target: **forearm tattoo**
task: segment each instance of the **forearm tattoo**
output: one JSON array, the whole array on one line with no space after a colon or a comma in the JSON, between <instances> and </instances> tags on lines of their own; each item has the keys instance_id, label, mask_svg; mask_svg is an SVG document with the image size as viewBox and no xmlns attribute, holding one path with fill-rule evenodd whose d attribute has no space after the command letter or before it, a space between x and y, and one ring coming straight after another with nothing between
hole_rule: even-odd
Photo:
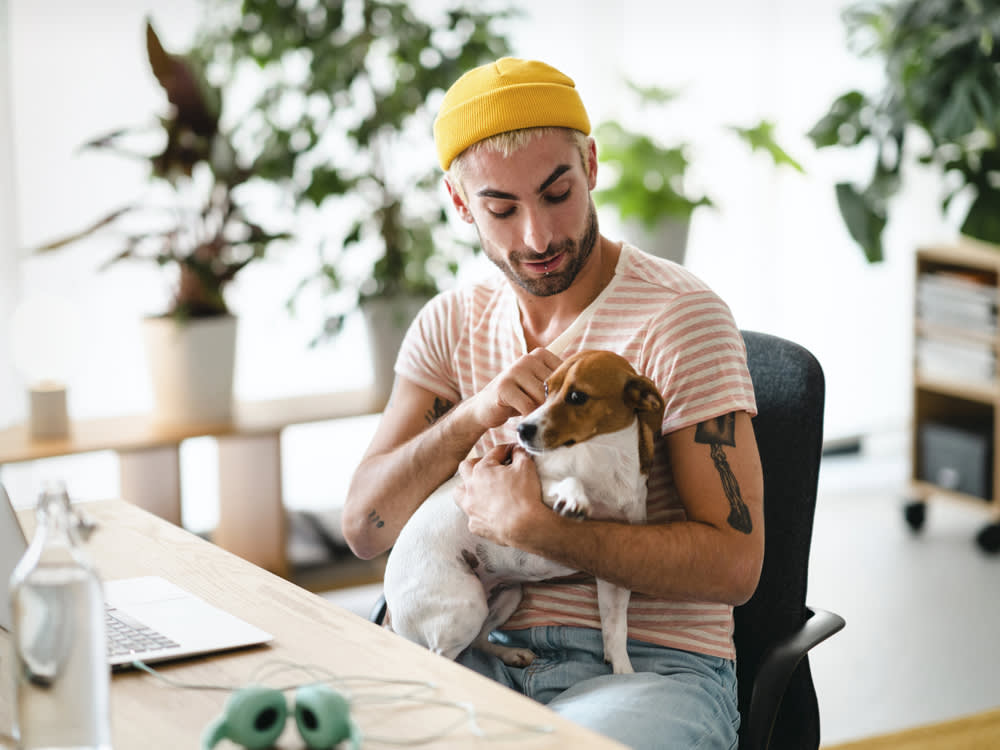
<instances>
[{"instance_id":1,"label":"forearm tattoo","mask_svg":"<svg viewBox=\"0 0 1000 750\"><path fill-rule=\"evenodd\" d=\"M730 513L727 522L735 529L746 534L751 533L753 527L748 508L742 499L738 483L728 463L723 447L725 445L735 447L735 414L731 413L698 424L694 438L695 442L710 445L711 456L722 481L723 488L730 505Z\"/></svg>"},{"instance_id":2,"label":"forearm tattoo","mask_svg":"<svg viewBox=\"0 0 1000 750\"><path fill-rule=\"evenodd\" d=\"M425 418L428 424L432 424L439 419L453 407L453 403L441 398L435 398L433 406L425 412Z\"/></svg>"},{"instance_id":3,"label":"forearm tattoo","mask_svg":"<svg viewBox=\"0 0 1000 750\"><path fill-rule=\"evenodd\" d=\"M382 528L384 525L384 521L380 517L376 510L371 510L367 517L370 523L374 525L377 528Z\"/></svg>"}]
</instances>

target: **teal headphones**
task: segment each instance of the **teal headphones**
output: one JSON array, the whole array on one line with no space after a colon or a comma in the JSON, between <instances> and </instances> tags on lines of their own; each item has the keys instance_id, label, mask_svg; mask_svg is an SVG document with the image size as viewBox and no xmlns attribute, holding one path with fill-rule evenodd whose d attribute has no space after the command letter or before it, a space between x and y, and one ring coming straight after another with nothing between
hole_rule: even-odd
<instances>
[{"instance_id":1,"label":"teal headphones","mask_svg":"<svg viewBox=\"0 0 1000 750\"><path fill-rule=\"evenodd\" d=\"M223 714L208 726L202 736L202 750L209 750L223 739L228 739L250 750L264 750L272 747L285 728L289 710L283 693L276 689L258 685L252 685L235 691L227 701ZM310 684L296 689L293 713L299 733L310 750L329 750L344 740L350 740L352 750L359 750L361 741L360 732L350 717L348 701L340 694L324 684Z\"/></svg>"}]
</instances>

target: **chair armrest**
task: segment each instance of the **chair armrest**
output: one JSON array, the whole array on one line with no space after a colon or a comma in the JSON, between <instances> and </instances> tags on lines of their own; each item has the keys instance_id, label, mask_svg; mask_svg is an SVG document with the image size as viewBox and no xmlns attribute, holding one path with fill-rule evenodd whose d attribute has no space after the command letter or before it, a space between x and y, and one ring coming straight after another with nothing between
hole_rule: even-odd
<instances>
[{"instance_id":1,"label":"chair armrest","mask_svg":"<svg viewBox=\"0 0 1000 750\"><path fill-rule=\"evenodd\" d=\"M369 614L368 618L370 622L380 625L383 624L387 608L387 604L384 595L380 595Z\"/></svg>"},{"instance_id":2,"label":"chair armrest","mask_svg":"<svg viewBox=\"0 0 1000 750\"><path fill-rule=\"evenodd\" d=\"M752 690L748 714L745 718L747 746L753 750L765 750L769 743L777 712L791 676L808 651L845 627L845 619L835 613L820 609L807 609L811 614L798 630L778 642L761 660Z\"/></svg>"}]
</instances>

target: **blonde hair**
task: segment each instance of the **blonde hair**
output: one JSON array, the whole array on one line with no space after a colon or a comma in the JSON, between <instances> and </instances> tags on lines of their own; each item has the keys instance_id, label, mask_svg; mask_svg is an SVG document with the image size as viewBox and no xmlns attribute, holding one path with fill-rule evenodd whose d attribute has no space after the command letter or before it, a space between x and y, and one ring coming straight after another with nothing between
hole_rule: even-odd
<instances>
[{"instance_id":1,"label":"blonde hair","mask_svg":"<svg viewBox=\"0 0 1000 750\"><path fill-rule=\"evenodd\" d=\"M446 176L453 189L457 191L463 201L467 200L463 182L464 173L469 155L483 151L497 153L507 157L519 150L535 139L544 135L561 132L577 149L585 172L590 172L590 157L589 136L576 129L554 126L544 126L503 132L486 138L471 145L452 160Z\"/></svg>"}]
</instances>

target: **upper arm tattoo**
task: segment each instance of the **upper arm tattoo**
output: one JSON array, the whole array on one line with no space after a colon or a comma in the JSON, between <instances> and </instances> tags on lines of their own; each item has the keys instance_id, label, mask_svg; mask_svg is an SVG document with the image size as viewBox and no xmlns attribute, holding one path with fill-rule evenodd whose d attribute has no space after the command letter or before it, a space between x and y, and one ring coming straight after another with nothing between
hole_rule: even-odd
<instances>
[{"instance_id":1,"label":"upper arm tattoo","mask_svg":"<svg viewBox=\"0 0 1000 750\"><path fill-rule=\"evenodd\" d=\"M708 420L697 425L694 438L695 442L710 445L711 456L722 481L724 492L730 504L730 512L727 522L735 529L746 534L751 533L753 527L748 508L742 499L738 483L729 466L723 447L725 445L735 447L735 413L731 413Z\"/></svg>"},{"instance_id":2,"label":"upper arm tattoo","mask_svg":"<svg viewBox=\"0 0 1000 750\"><path fill-rule=\"evenodd\" d=\"M452 408L454 404L447 400L436 396L433 406L425 412L425 418L428 424L433 424Z\"/></svg>"}]
</instances>

